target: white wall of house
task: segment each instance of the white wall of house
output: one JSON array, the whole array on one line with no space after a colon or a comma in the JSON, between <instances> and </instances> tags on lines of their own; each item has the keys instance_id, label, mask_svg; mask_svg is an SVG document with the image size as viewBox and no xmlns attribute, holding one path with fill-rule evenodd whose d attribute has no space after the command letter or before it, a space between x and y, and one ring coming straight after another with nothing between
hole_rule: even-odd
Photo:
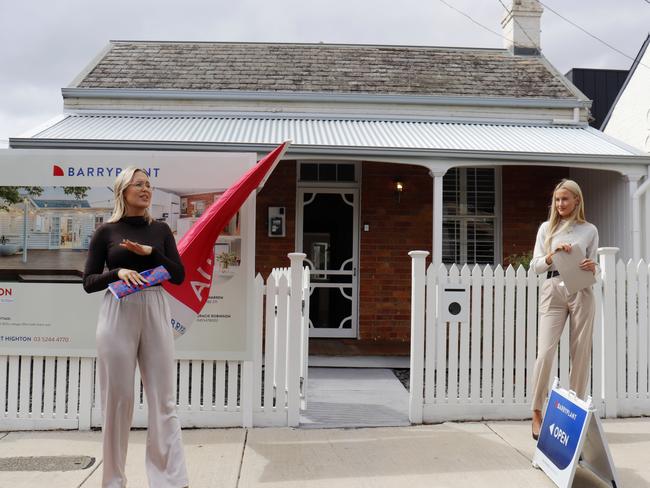
<instances>
[{"instance_id":1,"label":"white wall of house","mask_svg":"<svg viewBox=\"0 0 650 488\"><path fill-rule=\"evenodd\" d=\"M570 172L570 177L580 184L585 199L587 220L596 225L599 231L599 247L619 247L620 251L617 257L626 260L632 258L632 242L630 184L626 177L617 172L573 168Z\"/></svg>"},{"instance_id":2,"label":"white wall of house","mask_svg":"<svg viewBox=\"0 0 650 488\"><path fill-rule=\"evenodd\" d=\"M650 47L646 44L645 49L638 63L619 96L604 130L606 134L616 138L642 151L650 153ZM639 231L641 238L639 254L641 258L650 259L650 195L647 190L639 199L640 223ZM630 223L632 220L632 208L625 213L630 216ZM630 236L632 236L632 226L630 225ZM648 173L650 177L650 167Z\"/></svg>"},{"instance_id":3,"label":"white wall of house","mask_svg":"<svg viewBox=\"0 0 650 488\"><path fill-rule=\"evenodd\" d=\"M641 59L639 64L621 94L612 112L604 132L609 135L619 139L643 151L650 152L650 46Z\"/></svg>"}]
</instances>

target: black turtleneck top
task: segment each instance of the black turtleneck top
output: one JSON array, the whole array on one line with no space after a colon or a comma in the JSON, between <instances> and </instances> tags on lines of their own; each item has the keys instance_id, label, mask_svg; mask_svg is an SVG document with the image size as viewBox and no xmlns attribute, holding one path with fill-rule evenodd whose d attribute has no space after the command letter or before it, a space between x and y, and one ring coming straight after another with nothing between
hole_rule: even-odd
<instances>
[{"instance_id":1,"label":"black turtleneck top","mask_svg":"<svg viewBox=\"0 0 650 488\"><path fill-rule=\"evenodd\" d=\"M131 269L140 272L162 265L167 269L171 276L170 283L181 284L185 275L183 265L172 232L166 223L154 221L149 223L142 217L123 217L119 222L102 224L94 233L90 243L83 278L83 287L88 294L106 289L109 283L119 280L118 271L123 268ZM142 256L119 246L123 239L128 239L137 243L152 246L152 253L147 256Z\"/></svg>"}]
</instances>

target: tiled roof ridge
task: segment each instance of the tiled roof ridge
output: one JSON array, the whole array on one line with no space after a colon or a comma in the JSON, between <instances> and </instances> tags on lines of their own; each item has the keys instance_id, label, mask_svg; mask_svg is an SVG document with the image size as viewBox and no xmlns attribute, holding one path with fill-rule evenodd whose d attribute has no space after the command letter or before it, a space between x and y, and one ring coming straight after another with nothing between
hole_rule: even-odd
<instances>
[{"instance_id":1,"label":"tiled roof ridge","mask_svg":"<svg viewBox=\"0 0 650 488\"><path fill-rule=\"evenodd\" d=\"M163 45L194 45L237 46L241 45L246 46L268 46L291 47L312 47L316 48L320 47L333 48L366 48L389 49L435 50L448 51L468 51L491 52L510 55L510 51L505 48L493 47L453 46L439 46L404 44L383 44L361 43L337 43L315 42L290 42L268 41L216 41L194 40L144 40L115 39L108 41L112 44L140 44Z\"/></svg>"}]
</instances>

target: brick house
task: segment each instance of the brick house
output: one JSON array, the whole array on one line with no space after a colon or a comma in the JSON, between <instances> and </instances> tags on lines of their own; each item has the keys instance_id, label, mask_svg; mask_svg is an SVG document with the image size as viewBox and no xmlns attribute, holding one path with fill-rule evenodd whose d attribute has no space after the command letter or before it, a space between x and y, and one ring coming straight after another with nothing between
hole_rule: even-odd
<instances>
[{"instance_id":1,"label":"brick house","mask_svg":"<svg viewBox=\"0 0 650 488\"><path fill-rule=\"evenodd\" d=\"M63 92L64 114L46 127L9 141L12 148L90 148L257 152L260 156L284 138L294 143L257 197L256 270L264 275L287 263L286 254L297 249L306 252L312 268L312 337L365 342L408 342L410 327L410 250L432 250L431 261L449 263L508 264L510 256L530 252L538 225L546 218L551 188L564 176L578 180L586 192L588 218L600 227L601 245L618 245L628 254L628 236L621 234L621 223L627 219L630 189L649 173L650 157L587 126L590 102L539 53L541 6L534 0L517 2L503 20L504 35L510 39L505 49L309 44L113 41ZM269 208L285 217L285 235L269 237ZM622 194L625 206L611 210Z\"/></svg>"}]
</instances>

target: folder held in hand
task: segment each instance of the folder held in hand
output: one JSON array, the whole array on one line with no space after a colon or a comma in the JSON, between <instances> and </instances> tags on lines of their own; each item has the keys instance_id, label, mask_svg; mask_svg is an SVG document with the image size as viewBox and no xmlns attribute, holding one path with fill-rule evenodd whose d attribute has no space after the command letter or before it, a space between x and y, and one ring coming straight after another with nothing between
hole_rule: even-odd
<instances>
[{"instance_id":1,"label":"folder held in hand","mask_svg":"<svg viewBox=\"0 0 650 488\"><path fill-rule=\"evenodd\" d=\"M577 243L571 246L571 252L559 251L553 254L553 261L568 291L572 294L578 291L594 284L596 281L595 275L591 271L583 270L579 267L580 263L585 259L585 253Z\"/></svg>"},{"instance_id":2,"label":"folder held in hand","mask_svg":"<svg viewBox=\"0 0 650 488\"><path fill-rule=\"evenodd\" d=\"M120 299L126 296L144 289L161 283L171 278L169 273L163 265L154 268L140 272L141 276L149 281L140 286L128 285L122 280L120 280L110 283L108 286L109 291L114 295L116 299Z\"/></svg>"}]
</instances>

